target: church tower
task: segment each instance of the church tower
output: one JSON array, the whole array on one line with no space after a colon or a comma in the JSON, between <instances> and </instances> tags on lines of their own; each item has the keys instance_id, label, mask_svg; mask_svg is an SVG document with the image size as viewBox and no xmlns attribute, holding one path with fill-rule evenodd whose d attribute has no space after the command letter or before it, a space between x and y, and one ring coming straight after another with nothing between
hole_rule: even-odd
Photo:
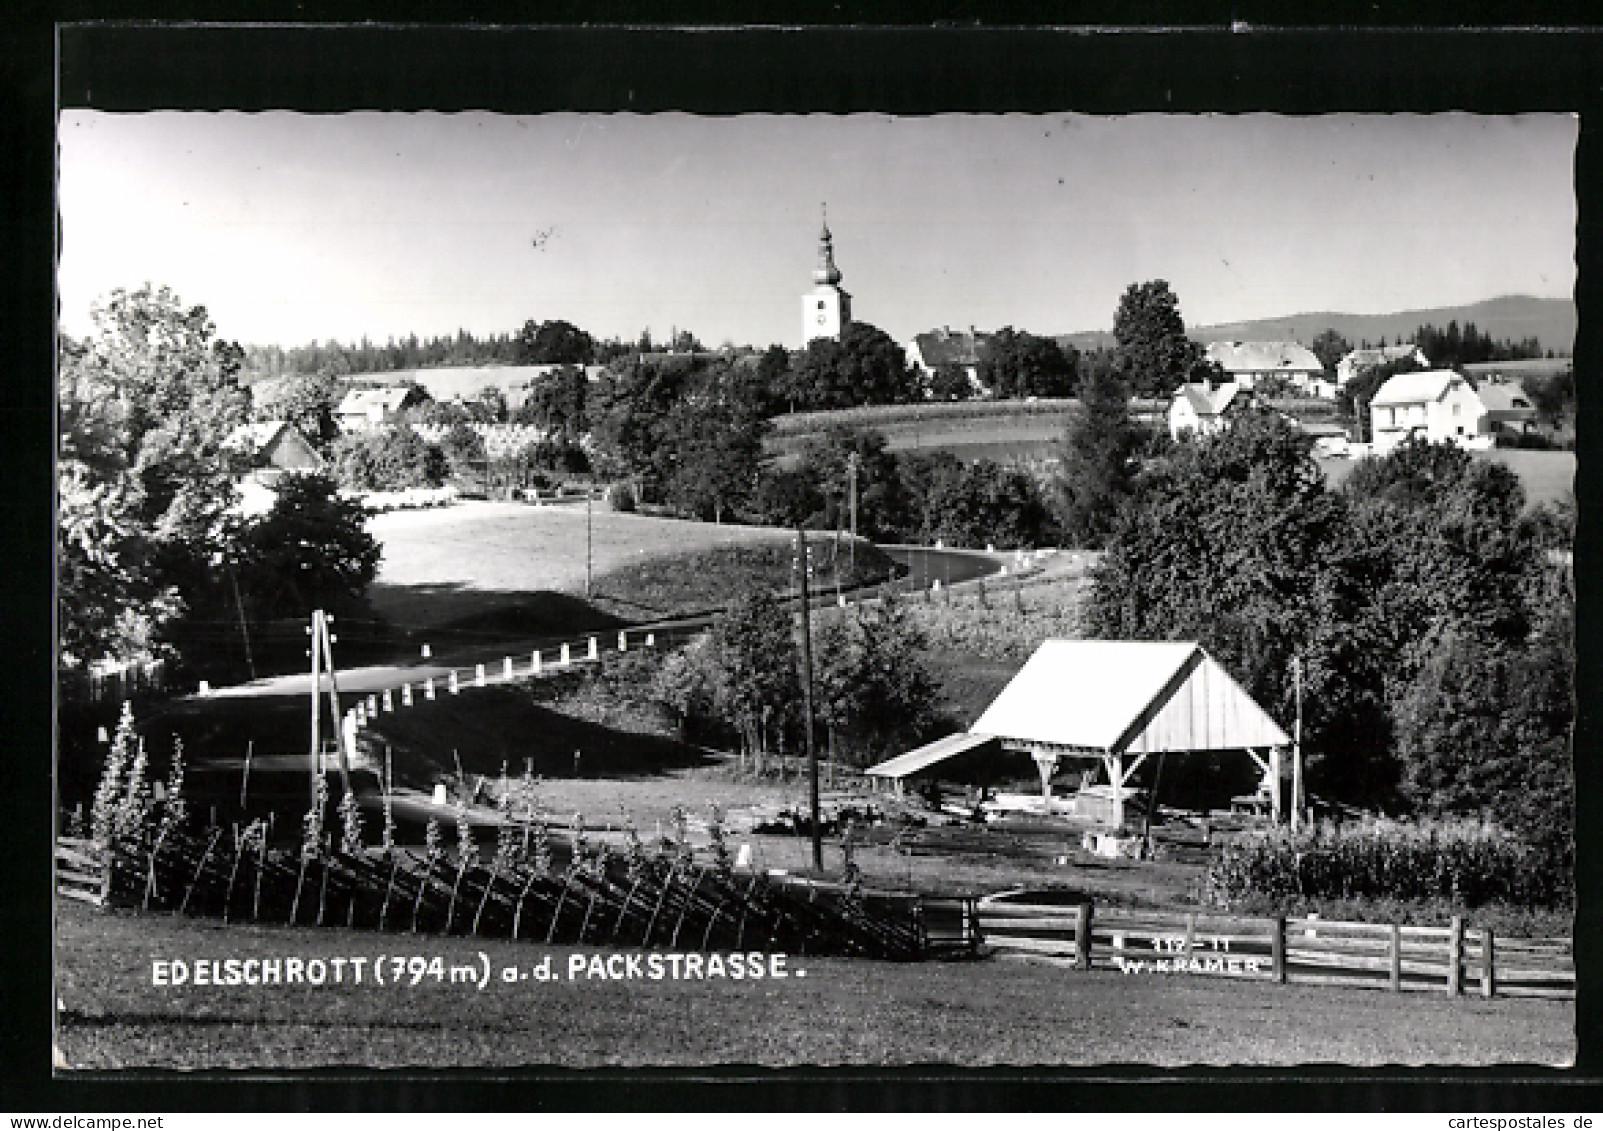
<instances>
[{"instance_id":1,"label":"church tower","mask_svg":"<svg viewBox=\"0 0 1603 1131\"><path fill-rule=\"evenodd\" d=\"M813 273L814 288L803 298L804 312L804 343L823 337L838 339L851 320L850 295L839 286L842 275L833 261L832 237L827 225L827 213L819 240L817 265Z\"/></svg>"}]
</instances>

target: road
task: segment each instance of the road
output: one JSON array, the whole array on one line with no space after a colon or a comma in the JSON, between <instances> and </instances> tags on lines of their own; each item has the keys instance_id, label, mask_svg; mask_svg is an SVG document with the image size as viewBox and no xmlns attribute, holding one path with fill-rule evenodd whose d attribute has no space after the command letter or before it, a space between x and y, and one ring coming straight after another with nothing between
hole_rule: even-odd
<instances>
[{"instance_id":1,"label":"road","mask_svg":"<svg viewBox=\"0 0 1603 1131\"><path fill-rule=\"evenodd\" d=\"M442 687L454 669L463 683L471 682L477 664L484 664L491 678L500 671L505 657L512 656L521 672L528 670L534 649L541 649L543 663L552 664L563 641L570 643L575 659L584 656L583 636L511 640L453 651L447 655L409 662L337 669L337 679L342 695L375 695L432 678ZM938 579L944 587L995 575L1008 568L1009 554L903 545L881 546L893 560L908 567L907 584L922 590ZM193 709L207 702L306 696L312 687L309 673L268 677L185 697L182 702ZM697 633L711 624L713 613L690 617L629 625L626 631L636 647L648 631L654 634L659 643ZM615 632L596 633L601 650L610 652L618 646ZM833 594L817 594L814 604L824 604L833 599ZM880 587L871 585L866 591L872 593Z\"/></svg>"}]
</instances>

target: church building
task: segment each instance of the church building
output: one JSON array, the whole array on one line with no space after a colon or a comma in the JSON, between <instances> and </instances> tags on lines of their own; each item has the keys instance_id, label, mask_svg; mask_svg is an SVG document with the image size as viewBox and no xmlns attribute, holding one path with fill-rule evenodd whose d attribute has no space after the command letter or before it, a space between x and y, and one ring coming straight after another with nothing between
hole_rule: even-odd
<instances>
[{"instance_id":1,"label":"church building","mask_svg":"<svg viewBox=\"0 0 1603 1131\"><path fill-rule=\"evenodd\" d=\"M832 237L827 225L827 216L820 236L817 265L813 273L814 288L803 298L804 312L803 343L819 338L839 338L851 319L850 295L839 286L842 275L833 261Z\"/></svg>"}]
</instances>

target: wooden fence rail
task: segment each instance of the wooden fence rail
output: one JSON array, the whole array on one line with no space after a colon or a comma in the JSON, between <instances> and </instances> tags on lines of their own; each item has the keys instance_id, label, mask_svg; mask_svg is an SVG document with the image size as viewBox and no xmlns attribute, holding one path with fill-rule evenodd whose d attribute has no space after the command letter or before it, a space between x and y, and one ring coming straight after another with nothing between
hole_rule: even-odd
<instances>
[{"instance_id":1,"label":"wooden fence rail","mask_svg":"<svg viewBox=\"0 0 1603 1131\"><path fill-rule=\"evenodd\" d=\"M1279 919L1108 909L1093 910L1089 903L1074 906L982 903L976 907L976 928L984 946L992 953L1080 968L1120 970L1128 974L1188 974L1257 980L1465 994L1573 998L1575 993L1573 949L1569 939L1501 939L1488 929L1467 927L1460 918L1450 927L1363 923L1306 918Z\"/></svg>"}]
</instances>

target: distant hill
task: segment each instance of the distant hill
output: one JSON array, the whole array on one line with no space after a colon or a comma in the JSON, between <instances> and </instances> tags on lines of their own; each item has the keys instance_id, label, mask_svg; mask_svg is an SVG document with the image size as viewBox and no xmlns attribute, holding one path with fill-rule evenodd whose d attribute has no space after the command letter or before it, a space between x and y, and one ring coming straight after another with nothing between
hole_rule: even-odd
<instances>
[{"instance_id":1,"label":"distant hill","mask_svg":"<svg viewBox=\"0 0 1603 1131\"><path fill-rule=\"evenodd\" d=\"M1384 314L1349 314L1333 312L1312 312L1283 317L1187 328L1191 337L1203 342L1238 340L1291 340L1307 345L1326 328L1333 328L1355 346L1364 341L1394 343L1413 334L1420 325L1428 323L1442 329L1452 320L1461 326L1472 322L1479 332L1499 341L1536 337L1542 348L1565 354L1572 350L1577 318L1573 301L1519 295L1501 297L1467 305L1413 310ZM1110 331L1089 331L1057 336L1059 342L1085 351L1115 345Z\"/></svg>"}]
</instances>

